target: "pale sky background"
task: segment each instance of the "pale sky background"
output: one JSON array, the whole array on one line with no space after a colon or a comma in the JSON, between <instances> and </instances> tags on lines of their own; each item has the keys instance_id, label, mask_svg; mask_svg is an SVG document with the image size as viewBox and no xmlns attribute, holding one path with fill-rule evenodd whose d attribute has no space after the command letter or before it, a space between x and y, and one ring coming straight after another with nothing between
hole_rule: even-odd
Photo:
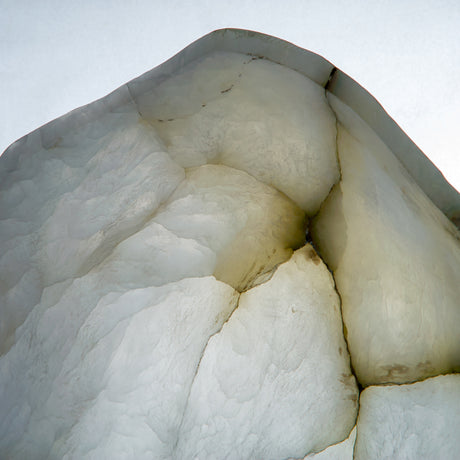
<instances>
[{"instance_id":1,"label":"pale sky background","mask_svg":"<svg viewBox=\"0 0 460 460\"><path fill-rule=\"evenodd\" d=\"M460 0L433 0L283 1L153 0L0 0L0 152L17 139L47 122L77 107L102 97L124 83L165 61L193 41L216 29L230 27L254 30L282 38L321 55L352 77L373 95L411 138L439 168L452 185L460 189L460 150L459 145L460 97L458 89L460 74Z\"/></svg>"}]
</instances>

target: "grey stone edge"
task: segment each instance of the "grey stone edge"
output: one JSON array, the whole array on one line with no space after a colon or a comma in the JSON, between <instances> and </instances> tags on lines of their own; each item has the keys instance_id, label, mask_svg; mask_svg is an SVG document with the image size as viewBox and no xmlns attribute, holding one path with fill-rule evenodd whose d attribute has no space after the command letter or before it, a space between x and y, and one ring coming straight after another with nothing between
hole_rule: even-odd
<instances>
[{"instance_id":1,"label":"grey stone edge","mask_svg":"<svg viewBox=\"0 0 460 460\"><path fill-rule=\"evenodd\" d=\"M10 145L1 158L2 167L12 171L20 154L34 151L39 148L49 148L56 144L63 133L97 119L103 114L139 98L144 94L194 60L211 52L220 51L236 52L261 57L295 70L308 77L328 90L357 113L376 133L400 160L418 184L445 215L454 221L460 220L460 195L447 181L442 174L387 113L374 97L350 77L321 56L278 38L252 31L237 29L221 29L210 33L192 43L169 60L120 87L104 97L70 112L44 125Z\"/></svg>"}]
</instances>

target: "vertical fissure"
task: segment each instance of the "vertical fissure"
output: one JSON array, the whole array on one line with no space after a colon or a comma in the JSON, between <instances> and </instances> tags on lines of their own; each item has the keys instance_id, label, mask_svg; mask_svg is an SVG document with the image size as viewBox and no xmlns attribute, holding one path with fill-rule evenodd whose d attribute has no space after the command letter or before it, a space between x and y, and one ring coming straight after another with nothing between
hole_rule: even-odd
<instances>
[{"instance_id":1,"label":"vertical fissure","mask_svg":"<svg viewBox=\"0 0 460 460\"><path fill-rule=\"evenodd\" d=\"M230 320L235 312L238 308L241 295L242 294L235 290L236 295L237 299L235 303L235 307L232 311L228 317L222 324L218 331L217 331L209 337L204 347L203 348L194 373L188 392L184 409L182 413L181 420L179 424L177 429L176 438L172 451L171 458L176 458L176 451L179 440L180 433L184 422L186 413L189 405L192 389L199 371L202 360L209 344L212 338L220 334L224 327Z\"/></svg>"}]
</instances>

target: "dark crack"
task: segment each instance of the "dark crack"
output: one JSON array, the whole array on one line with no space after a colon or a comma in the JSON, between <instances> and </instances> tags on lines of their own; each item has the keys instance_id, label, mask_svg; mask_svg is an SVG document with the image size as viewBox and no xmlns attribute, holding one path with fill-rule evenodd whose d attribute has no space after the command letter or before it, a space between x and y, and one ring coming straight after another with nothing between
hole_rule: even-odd
<instances>
[{"instance_id":1,"label":"dark crack","mask_svg":"<svg viewBox=\"0 0 460 460\"><path fill-rule=\"evenodd\" d=\"M302 459L297 459L299 460L303 460L309 456L313 455L317 455L323 453L328 449L334 446L340 445L349 439L355 427L357 432L357 424L355 424L351 429L346 437L340 441L334 443L327 446L323 449L319 451L315 452L310 452L303 456ZM356 445L356 439L355 437L355 441L353 444L353 453ZM295 460L293 459L288 459L291 460Z\"/></svg>"},{"instance_id":2,"label":"dark crack","mask_svg":"<svg viewBox=\"0 0 460 460\"><path fill-rule=\"evenodd\" d=\"M329 75L328 79L324 87L326 91L327 91L332 83L334 77L338 69L335 66L331 71Z\"/></svg>"},{"instance_id":3,"label":"dark crack","mask_svg":"<svg viewBox=\"0 0 460 460\"><path fill-rule=\"evenodd\" d=\"M198 374L202 360L209 344L212 338L220 334L225 325L229 322L232 317L234 313L238 308L241 294L238 291L234 290L237 297L234 308L228 317L222 324L218 331L217 331L209 337L204 347L203 348L199 359L190 385L180 423L178 426L176 440L172 449L172 453L171 458L176 458L175 454L179 440L180 434L184 421L185 417L189 404L190 397L194 383Z\"/></svg>"},{"instance_id":4,"label":"dark crack","mask_svg":"<svg viewBox=\"0 0 460 460\"><path fill-rule=\"evenodd\" d=\"M128 93L129 96L132 103L136 109L137 112L140 117L143 118L141 113L140 112L137 104L132 94L131 90L129 86L129 84L124 85L126 86Z\"/></svg>"},{"instance_id":5,"label":"dark crack","mask_svg":"<svg viewBox=\"0 0 460 460\"><path fill-rule=\"evenodd\" d=\"M221 94L226 93L230 91L232 90L230 89L232 89L234 85L232 84L230 87L224 90L221 90L220 92Z\"/></svg>"}]
</instances>

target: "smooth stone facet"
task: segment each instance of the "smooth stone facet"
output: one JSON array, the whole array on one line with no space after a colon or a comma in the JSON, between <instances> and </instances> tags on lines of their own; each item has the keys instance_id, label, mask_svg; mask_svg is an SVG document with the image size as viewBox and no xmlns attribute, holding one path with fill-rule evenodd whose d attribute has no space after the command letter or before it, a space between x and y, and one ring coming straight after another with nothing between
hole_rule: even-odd
<instances>
[{"instance_id":1,"label":"smooth stone facet","mask_svg":"<svg viewBox=\"0 0 460 460\"><path fill-rule=\"evenodd\" d=\"M433 204L415 183L398 160L360 118L334 97L330 96L331 104L338 117L338 145L342 176L340 183L335 186L312 225L313 239L326 262L333 271L336 284L342 300L343 315L353 366L359 381L363 386L382 383L408 383L435 375L460 370L460 310L459 306L460 292L460 236L456 228Z\"/></svg>"},{"instance_id":2,"label":"smooth stone facet","mask_svg":"<svg viewBox=\"0 0 460 460\"><path fill-rule=\"evenodd\" d=\"M356 460L391 459L399 460L406 459L435 459L456 460L460 451L460 374L435 377L414 384L394 386L373 386L366 389L361 395L355 456Z\"/></svg>"}]
</instances>

